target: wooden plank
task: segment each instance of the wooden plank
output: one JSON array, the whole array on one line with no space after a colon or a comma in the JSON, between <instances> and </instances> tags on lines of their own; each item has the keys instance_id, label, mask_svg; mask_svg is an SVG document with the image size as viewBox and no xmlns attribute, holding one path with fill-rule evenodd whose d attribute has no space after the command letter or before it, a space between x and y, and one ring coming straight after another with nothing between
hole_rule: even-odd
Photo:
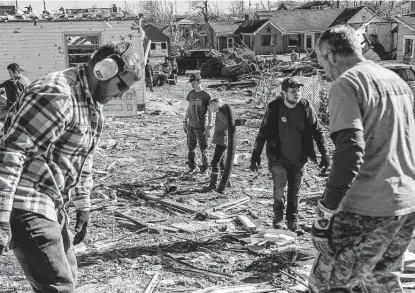
<instances>
[{"instance_id":1,"label":"wooden plank","mask_svg":"<svg viewBox=\"0 0 415 293\"><path fill-rule=\"evenodd\" d=\"M114 215L119 217L124 218L130 221L138 226L140 227L138 228L147 228L149 232L157 233L159 234L160 232L156 229L149 227L147 224L140 222L137 220L133 218L123 214L117 211L114 211Z\"/></svg>"},{"instance_id":2,"label":"wooden plank","mask_svg":"<svg viewBox=\"0 0 415 293\"><path fill-rule=\"evenodd\" d=\"M157 271L148 285L144 293L150 293L154 292L155 289L159 281L160 271Z\"/></svg>"},{"instance_id":3,"label":"wooden plank","mask_svg":"<svg viewBox=\"0 0 415 293\"><path fill-rule=\"evenodd\" d=\"M249 197L246 197L236 200L228 202L218 205L214 207L213 206L213 211L214 211L230 206L237 204L241 202L245 202L250 201L250 199Z\"/></svg>"},{"instance_id":4,"label":"wooden plank","mask_svg":"<svg viewBox=\"0 0 415 293\"><path fill-rule=\"evenodd\" d=\"M256 225L255 225L249 217L245 215L239 215L238 217L239 221L241 221L245 228L246 228L250 231L256 231L257 229Z\"/></svg>"},{"instance_id":5,"label":"wooden plank","mask_svg":"<svg viewBox=\"0 0 415 293\"><path fill-rule=\"evenodd\" d=\"M147 200L152 200L168 206L174 207L184 211L192 213L196 213L200 212L200 210L195 208L192 206L185 204L179 203L175 201L167 199L164 199L160 197L154 195L141 193L141 197Z\"/></svg>"}]
</instances>

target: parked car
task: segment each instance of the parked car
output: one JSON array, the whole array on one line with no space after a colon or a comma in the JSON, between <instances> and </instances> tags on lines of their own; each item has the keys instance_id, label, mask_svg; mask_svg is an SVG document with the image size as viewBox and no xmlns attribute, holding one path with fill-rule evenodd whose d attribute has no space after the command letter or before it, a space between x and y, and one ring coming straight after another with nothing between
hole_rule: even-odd
<instances>
[{"instance_id":1,"label":"parked car","mask_svg":"<svg viewBox=\"0 0 415 293\"><path fill-rule=\"evenodd\" d=\"M396 73L409 85L415 95L415 66L414 66L409 63L401 61L389 60L386 60L382 61L377 61L378 64Z\"/></svg>"},{"instance_id":2,"label":"parked car","mask_svg":"<svg viewBox=\"0 0 415 293\"><path fill-rule=\"evenodd\" d=\"M218 51L211 49L202 49L198 50L190 50L186 52L180 56L174 56L176 59L178 67L178 75L184 75L187 69L188 70L193 70L200 69L201 65L208 61L212 56L220 56L220 53Z\"/></svg>"}]
</instances>

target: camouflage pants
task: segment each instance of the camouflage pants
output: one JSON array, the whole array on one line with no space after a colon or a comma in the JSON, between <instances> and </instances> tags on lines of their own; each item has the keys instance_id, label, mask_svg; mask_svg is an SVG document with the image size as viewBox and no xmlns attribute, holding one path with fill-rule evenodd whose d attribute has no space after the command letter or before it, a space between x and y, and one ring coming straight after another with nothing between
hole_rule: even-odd
<instances>
[{"instance_id":1,"label":"camouflage pants","mask_svg":"<svg viewBox=\"0 0 415 293\"><path fill-rule=\"evenodd\" d=\"M332 231L332 242L336 252L333 257L317 254L309 280L309 288L311 293L346 292L351 292L354 287L361 286L369 293L394 293L403 292L399 278L403 265L403 254L410 243L415 226L415 213L398 217L375 217L363 216L348 212L339 212L334 219Z\"/></svg>"}]
</instances>

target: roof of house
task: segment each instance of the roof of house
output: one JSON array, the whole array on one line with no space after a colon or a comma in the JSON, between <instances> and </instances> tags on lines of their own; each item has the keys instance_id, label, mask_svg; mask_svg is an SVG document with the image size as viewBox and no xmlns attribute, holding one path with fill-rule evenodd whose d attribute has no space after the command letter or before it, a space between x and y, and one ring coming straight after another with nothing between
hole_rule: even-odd
<instances>
[{"instance_id":1,"label":"roof of house","mask_svg":"<svg viewBox=\"0 0 415 293\"><path fill-rule=\"evenodd\" d=\"M167 42L169 41L169 37L163 33L157 28L154 26L150 24L146 26L145 25L144 30L146 35L148 39L149 39L153 42Z\"/></svg>"},{"instance_id":2,"label":"roof of house","mask_svg":"<svg viewBox=\"0 0 415 293\"><path fill-rule=\"evenodd\" d=\"M415 15L396 15L392 17L394 19L401 23L410 29L410 30L415 31Z\"/></svg>"},{"instance_id":3,"label":"roof of house","mask_svg":"<svg viewBox=\"0 0 415 293\"><path fill-rule=\"evenodd\" d=\"M358 6L360 7L345 8L341 14L336 18L330 26L330 27L333 26L346 23L365 7L366 6Z\"/></svg>"},{"instance_id":4,"label":"roof of house","mask_svg":"<svg viewBox=\"0 0 415 293\"><path fill-rule=\"evenodd\" d=\"M273 12L273 17L269 18L270 22L280 29L285 33L296 32L319 31L323 31L327 29L334 20L342 13L343 9L331 8L332 9L318 10L282 10Z\"/></svg>"},{"instance_id":5,"label":"roof of house","mask_svg":"<svg viewBox=\"0 0 415 293\"><path fill-rule=\"evenodd\" d=\"M240 24L240 23L231 22L227 21L229 22L209 22L209 24L212 29L216 34L218 36L222 36L231 35L235 33L235 32L238 28Z\"/></svg>"},{"instance_id":6,"label":"roof of house","mask_svg":"<svg viewBox=\"0 0 415 293\"><path fill-rule=\"evenodd\" d=\"M311 7L316 6L320 6L327 5L328 7L332 7L332 5L327 1L311 1L299 6L299 9L311 9Z\"/></svg>"},{"instance_id":7,"label":"roof of house","mask_svg":"<svg viewBox=\"0 0 415 293\"><path fill-rule=\"evenodd\" d=\"M241 23L235 32L236 33L253 33L259 29L262 25L268 21L268 19L261 19L263 20L255 19L249 19L251 20L247 20Z\"/></svg>"}]
</instances>

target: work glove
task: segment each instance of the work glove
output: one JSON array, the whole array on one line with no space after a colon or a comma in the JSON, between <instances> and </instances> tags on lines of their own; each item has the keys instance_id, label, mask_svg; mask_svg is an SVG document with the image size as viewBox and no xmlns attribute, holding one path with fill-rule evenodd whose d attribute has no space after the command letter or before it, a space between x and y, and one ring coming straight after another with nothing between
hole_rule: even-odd
<instances>
[{"instance_id":1,"label":"work glove","mask_svg":"<svg viewBox=\"0 0 415 293\"><path fill-rule=\"evenodd\" d=\"M322 155L321 160L319 166L320 170L320 174L324 175L326 172L329 166L329 163L327 155Z\"/></svg>"},{"instance_id":2,"label":"work glove","mask_svg":"<svg viewBox=\"0 0 415 293\"><path fill-rule=\"evenodd\" d=\"M75 236L73 241L73 245L77 245L83 241L85 237L87 232L87 228L90 216L90 211L77 211L76 218L75 232L78 232Z\"/></svg>"},{"instance_id":3,"label":"work glove","mask_svg":"<svg viewBox=\"0 0 415 293\"><path fill-rule=\"evenodd\" d=\"M186 134L187 132L187 130L188 126L187 121L183 121L183 129Z\"/></svg>"},{"instance_id":4,"label":"work glove","mask_svg":"<svg viewBox=\"0 0 415 293\"><path fill-rule=\"evenodd\" d=\"M259 170L261 163L261 156L253 153L251 159L250 170L254 172Z\"/></svg>"},{"instance_id":5,"label":"work glove","mask_svg":"<svg viewBox=\"0 0 415 293\"><path fill-rule=\"evenodd\" d=\"M8 222L0 222L0 254L1 256L8 246L11 236L10 223Z\"/></svg>"},{"instance_id":6,"label":"work glove","mask_svg":"<svg viewBox=\"0 0 415 293\"><path fill-rule=\"evenodd\" d=\"M325 255L333 255L335 252L333 245L331 241L332 226L333 222L333 218L336 212L335 210L327 209L322 203L320 199L316 208L316 217L313 223L312 230L312 240L315 247L319 252Z\"/></svg>"}]
</instances>

